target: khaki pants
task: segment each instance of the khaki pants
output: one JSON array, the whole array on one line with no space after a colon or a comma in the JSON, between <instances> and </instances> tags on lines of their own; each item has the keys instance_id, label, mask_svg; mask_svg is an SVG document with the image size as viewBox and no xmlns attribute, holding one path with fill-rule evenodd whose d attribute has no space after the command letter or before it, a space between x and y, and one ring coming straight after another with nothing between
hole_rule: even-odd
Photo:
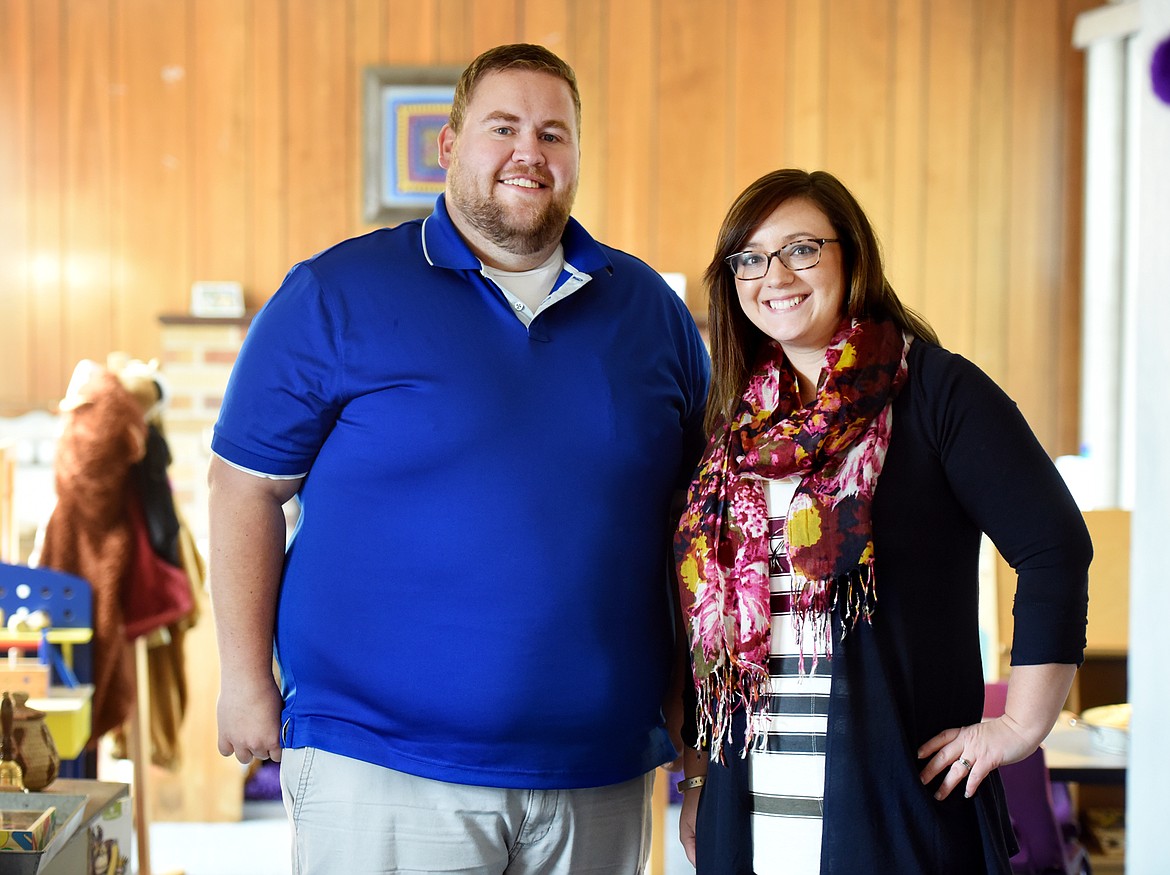
<instances>
[{"instance_id":1,"label":"khaki pants","mask_svg":"<svg viewBox=\"0 0 1170 875\"><path fill-rule=\"evenodd\" d=\"M465 873L473 875L572 875L579 872L600 875L639 875L644 871L650 847L650 803L654 772L617 785L576 790L514 790L463 785L425 779L309 747L282 751L281 785L293 832L293 875L388 875L392 873Z\"/></svg>"}]
</instances>

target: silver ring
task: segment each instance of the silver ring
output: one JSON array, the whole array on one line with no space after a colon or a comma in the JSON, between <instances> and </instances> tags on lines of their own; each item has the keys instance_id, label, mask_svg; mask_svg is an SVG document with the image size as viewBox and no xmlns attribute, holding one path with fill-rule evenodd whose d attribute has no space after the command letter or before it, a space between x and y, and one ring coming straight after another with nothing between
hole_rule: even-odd
<instances>
[{"instance_id":1,"label":"silver ring","mask_svg":"<svg viewBox=\"0 0 1170 875\"><path fill-rule=\"evenodd\" d=\"M971 762L962 757L958 757L957 763L963 766L968 770L970 770L972 766Z\"/></svg>"}]
</instances>

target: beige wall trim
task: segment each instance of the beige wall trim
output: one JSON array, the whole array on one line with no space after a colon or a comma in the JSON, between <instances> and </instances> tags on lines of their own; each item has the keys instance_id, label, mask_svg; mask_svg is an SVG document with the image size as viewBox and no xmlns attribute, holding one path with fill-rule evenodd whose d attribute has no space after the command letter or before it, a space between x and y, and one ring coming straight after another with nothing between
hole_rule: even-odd
<instances>
[{"instance_id":1,"label":"beige wall trim","mask_svg":"<svg viewBox=\"0 0 1170 875\"><path fill-rule=\"evenodd\" d=\"M1122 0L1122 2L1112 2L1107 5L1081 13L1076 20L1073 32L1073 46L1083 49L1100 40L1112 40L1119 39L1132 35L1139 30L1141 0Z\"/></svg>"}]
</instances>

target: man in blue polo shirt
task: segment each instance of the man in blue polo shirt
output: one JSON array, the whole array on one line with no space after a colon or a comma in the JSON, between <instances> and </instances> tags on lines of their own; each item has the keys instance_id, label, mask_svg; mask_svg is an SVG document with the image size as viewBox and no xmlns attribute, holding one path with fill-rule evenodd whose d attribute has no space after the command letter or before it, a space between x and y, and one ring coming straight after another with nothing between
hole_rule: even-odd
<instances>
[{"instance_id":1,"label":"man in blue polo shirt","mask_svg":"<svg viewBox=\"0 0 1170 875\"><path fill-rule=\"evenodd\" d=\"M701 449L709 360L691 316L654 270L631 256L597 243L570 215L578 180L580 105L573 70L542 46L512 45L489 50L464 71L438 145L447 187L428 218L347 240L295 266L252 324L227 390L212 442L210 575L222 666L218 744L223 755L279 760L297 872L632 873L646 865L653 770L676 756L662 713L676 654L668 578L672 496L685 488ZM296 496L301 515L286 551L284 504Z\"/></svg>"}]
</instances>

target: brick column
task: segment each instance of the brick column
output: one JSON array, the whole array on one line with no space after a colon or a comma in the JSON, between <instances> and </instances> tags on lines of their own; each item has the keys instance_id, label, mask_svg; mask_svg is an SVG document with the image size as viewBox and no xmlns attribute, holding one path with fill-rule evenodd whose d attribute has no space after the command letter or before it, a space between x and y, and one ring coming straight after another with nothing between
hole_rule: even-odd
<instances>
[{"instance_id":1,"label":"brick column","mask_svg":"<svg viewBox=\"0 0 1170 875\"><path fill-rule=\"evenodd\" d=\"M211 431L218 414L228 379L251 319L251 315L240 318L205 318L180 315L160 316L163 357L161 369L171 391L170 401L164 413L164 427L173 458L170 473L176 504L202 551L206 552L208 533L208 497L206 474L210 456Z\"/></svg>"}]
</instances>

